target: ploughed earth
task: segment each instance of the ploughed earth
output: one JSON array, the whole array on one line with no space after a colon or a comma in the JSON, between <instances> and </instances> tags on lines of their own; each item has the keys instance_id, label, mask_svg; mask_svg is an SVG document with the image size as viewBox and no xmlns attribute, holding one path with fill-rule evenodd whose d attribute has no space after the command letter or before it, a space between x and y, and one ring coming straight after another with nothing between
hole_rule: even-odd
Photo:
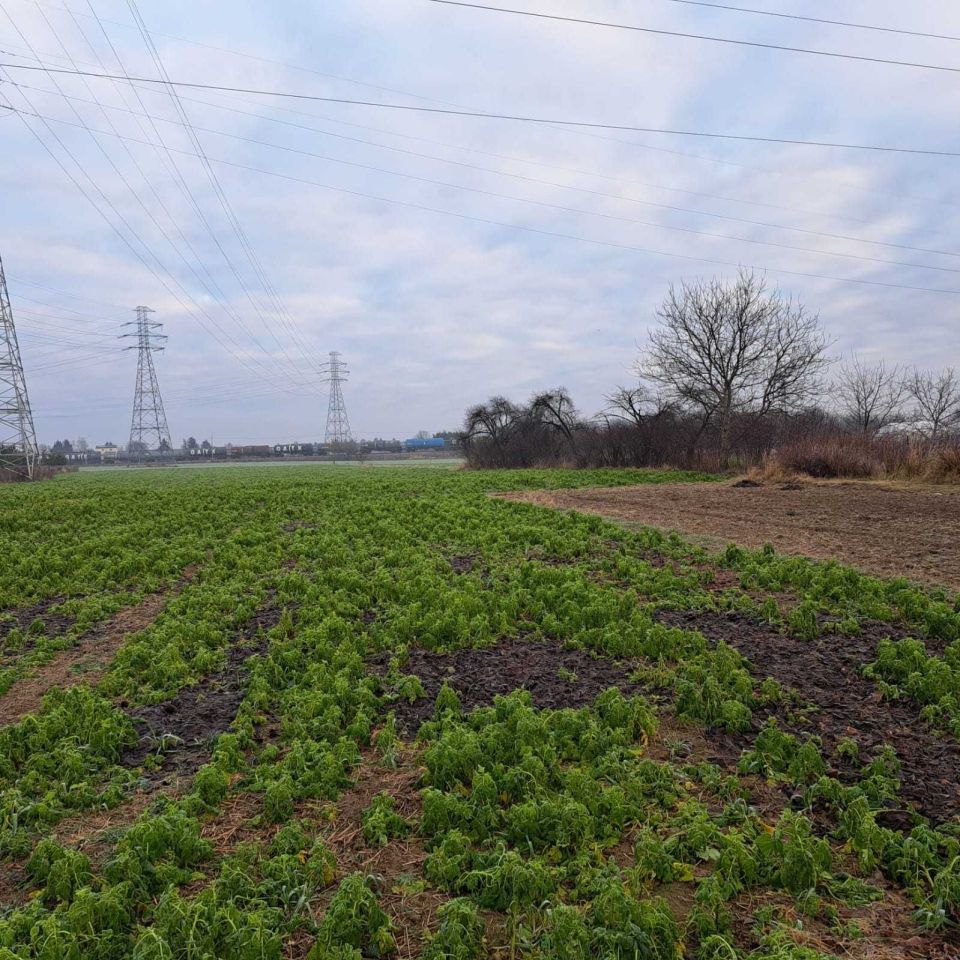
<instances>
[{"instance_id":1,"label":"ploughed earth","mask_svg":"<svg viewBox=\"0 0 960 960\"><path fill-rule=\"evenodd\" d=\"M714 547L731 541L745 547L758 548L769 541L778 552L838 561L882 577L899 576L960 591L960 487L866 482L809 481L783 483L766 481L757 486L741 486L733 483L653 484L628 487L504 493L507 499L601 515L611 520L675 530L688 536L707 538Z\"/></svg>"}]
</instances>

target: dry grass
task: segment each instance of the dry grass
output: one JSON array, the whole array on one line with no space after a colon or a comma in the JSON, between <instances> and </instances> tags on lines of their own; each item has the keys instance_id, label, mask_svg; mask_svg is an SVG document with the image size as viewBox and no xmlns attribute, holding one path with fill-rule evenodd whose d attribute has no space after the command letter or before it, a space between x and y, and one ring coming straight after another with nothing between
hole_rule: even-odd
<instances>
[{"instance_id":1,"label":"dry grass","mask_svg":"<svg viewBox=\"0 0 960 960\"><path fill-rule=\"evenodd\" d=\"M937 442L916 437L900 436L876 436L852 434L838 434L806 438L783 445L767 458L759 471L760 475L775 478L797 474L818 478L877 479L901 479L940 483L960 483L960 441L954 439Z\"/></svg>"}]
</instances>

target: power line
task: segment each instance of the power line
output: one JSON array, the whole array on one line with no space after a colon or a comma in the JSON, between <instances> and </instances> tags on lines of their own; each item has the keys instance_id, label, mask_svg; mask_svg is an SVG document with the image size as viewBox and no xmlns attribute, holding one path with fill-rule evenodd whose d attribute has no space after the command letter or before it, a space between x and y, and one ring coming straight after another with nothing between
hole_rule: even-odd
<instances>
[{"instance_id":1,"label":"power line","mask_svg":"<svg viewBox=\"0 0 960 960\"><path fill-rule=\"evenodd\" d=\"M290 69L313 74L327 79L395 94L430 103L438 103L446 106L461 107L459 103L426 96L395 88L380 85L339 75L325 73L309 67L209 44L172 34L153 31L154 35L199 47L256 61L282 66ZM580 136L619 143L656 152L723 165L759 169L754 166L719 158L693 154L647 144L640 144L581 130L577 131ZM93 11L98 20L127 29L137 29L132 25L126 22L101 18ZM74 14L70 7L51 5L55 9ZM344 121L334 120L349 126L361 127ZM394 133L393 135L403 137L408 135ZM78 16L90 16L82 13ZM88 5L93 9L89 0Z\"/></svg>"},{"instance_id":2,"label":"power line","mask_svg":"<svg viewBox=\"0 0 960 960\"><path fill-rule=\"evenodd\" d=\"M416 100L453 107L469 109L468 105L427 96L405 90L375 84L336 74L330 74L297 64L209 44L172 34L154 31L154 35L160 36L193 46L250 60L278 65L293 70L312 74L335 81L397 94ZM805 175L781 168L771 169L757 164L678 150L652 144L623 139L585 130L561 127L554 128L561 132L573 133L578 136L617 144L652 152L724 166L760 172L781 177L788 176L802 181L810 179L809 175ZM322 120L357 129L369 130L408 140L442 146L477 154L555 169L564 169L540 161L508 156L464 146L346 121L342 119L307 113L287 107L274 106L276 110ZM709 197L736 203L750 204L778 209L794 210L808 215L811 211L780 205L700 193L656 184L642 184L657 189ZM887 190L872 192L912 200L926 200L929 198ZM137 29L132 25L125 22L103 18L103 21L127 29ZM68 7L60 7L50 4L52 8L69 13L71 17L88 15L75 13ZM194 102L229 110L231 107L202 100L192 100ZM619 179L589 171L588 175L613 180ZM831 214L831 218L847 220L855 219ZM583 173L583 171L566 170L563 172ZM248 100L240 102L255 103Z\"/></svg>"},{"instance_id":3,"label":"power line","mask_svg":"<svg viewBox=\"0 0 960 960\"><path fill-rule=\"evenodd\" d=\"M893 260L877 257L812 248L771 240L717 233L568 206L530 198L513 196L466 185L370 165L204 127L197 127L199 131L315 159L484 196L592 217L634 224L713 239L725 240L886 265L953 273L960 272L959 268ZM960 257L960 252L923 248L843 234L839 234L719 214L692 208L679 207L497 170L476 165L449 161L457 165L518 180L577 192L602 198L637 204L679 213L710 217L716 219L844 241L902 249L941 256ZM47 117L53 122L73 126L70 121ZM312 130L304 125L293 124L296 128ZM156 118L163 122L177 123L163 118ZM132 138L125 138L137 143L145 142ZM111 136L124 136L102 132Z\"/></svg>"},{"instance_id":4,"label":"power line","mask_svg":"<svg viewBox=\"0 0 960 960\"><path fill-rule=\"evenodd\" d=\"M176 286L182 290L187 300L192 302L200 315L205 316L218 330L222 330L216 319L208 314L164 265L101 188L65 143L35 109L27 96L20 90L20 94L35 113L69 159L126 229L130 237L112 220L71 171L21 113L21 120L30 132L124 244L180 305L187 312L197 317L201 325L205 326L201 317L193 313L190 308L161 276L140 250L131 241L130 236L134 237L160 269L165 271ZM213 333L214 338L254 373L254 368L249 366L240 354L234 353L220 338L217 333ZM3 11L35 57L39 60L29 42L1 4ZM223 331L226 337L239 349L239 344L230 336L229 332ZM258 357L254 356L254 361L263 366Z\"/></svg>"},{"instance_id":5,"label":"power line","mask_svg":"<svg viewBox=\"0 0 960 960\"><path fill-rule=\"evenodd\" d=\"M561 22L609 28L655 35L690 39L831 58L945 72L960 73L960 67L956 67L890 59L863 55L731 38L728 38L598 20L516 9L469 2L465 0L428 0L428 2L489 12L495 12Z\"/></svg>"},{"instance_id":6,"label":"power line","mask_svg":"<svg viewBox=\"0 0 960 960\"><path fill-rule=\"evenodd\" d=\"M799 213L808 216L816 216L858 223L869 223L867 220L785 205L668 186L663 184L627 179L593 171L560 166L529 158L508 155L447 142L349 122L326 116L280 107L275 107L284 112L317 120L322 120L357 129L368 130L386 135L521 164L539 167L564 173L590 177L635 186L749 206ZM347 142L364 144L404 155L521 179L531 179L510 173L431 154L425 153L299 123L209 100L181 95L182 100L276 124L310 131ZM609 138L601 137L605 140L656 151L660 148ZM784 171L770 171L744 164L731 164L735 166L783 175ZM712 159L667 150L663 152L695 159ZM107 105L108 109L128 112L136 116L136 112L126 107ZM17 84L22 88L44 93L49 91L26 84ZM168 123L177 123L167 118L156 118ZM709 212L701 212L707 216L720 216ZM921 199L907 195L906 199ZM252 103L256 101L245 100L240 102ZM55 59L64 59L53 54ZM582 134L593 138L593 134ZM840 239L850 239L841 235ZM938 252L924 250L920 252ZM85 102L81 98L73 98ZM535 180L534 182L550 182Z\"/></svg>"},{"instance_id":7,"label":"power line","mask_svg":"<svg viewBox=\"0 0 960 960\"><path fill-rule=\"evenodd\" d=\"M289 69L312 74L335 81L397 94L416 100L459 108L468 106L456 102L425 96L405 90L371 83L342 75L325 73L314 68L214 45L172 34L153 31L154 35L163 37L194 46L254 61L282 66ZM641 143L585 130L557 127L558 131L571 132L579 136L683 158L766 173L780 177L787 176L802 180L810 178L804 175L780 168L770 169L759 165L696 153L690 153L648 143ZM511 157L476 149L349 122L336 118L320 116L278 106L274 109L323 120L358 129L370 130L409 140L444 146L479 154L547 167L551 166L540 161ZM732 198L721 197L652 184L644 184L659 189L695 195L702 195L737 203L751 204L756 202ZM135 25L122 21L100 18L92 7L91 0L86 1L96 19L126 29L136 29ZM888 190L878 191L874 189L870 192L914 200L927 200L928 198ZM76 13L69 7L49 4L50 8L65 11L76 21L76 16L89 16L89 14ZM767 203L755 203L759 206L792 210L798 209ZM612 180L618 179L593 172L589 175ZM205 101L195 101L210 106L218 106L222 109L231 109ZM833 219L852 219L830 214Z\"/></svg>"},{"instance_id":8,"label":"power line","mask_svg":"<svg viewBox=\"0 0 960 960\"><path fill-rule=\"evenodd\" d=\"M960 41L960 36L949 35L847 21L765 10L711 2L704 0L666 0L670 2L690 6L785 19L834 26L939 40Z\"/></svg>"},{"instance_id":9,"label":"power line","mask_svg":"<svg viewBox=\"0 0 960 960\"><path fill-rule=\"evenodd\" d=\"M262 375L246 361L242 354L234 351L221 338L218 333L207 327L202 317L206 317L236 348L241 349L234 338L208 313L161 262L154 251L150 249L65 143L35 109L27 96L19 91L36 116L41 118L45 127L80 173L131 235L143 246L145 252L184 294L186 300L192 302L198 313L193 311L157 271L126 234L104 211L102 207L38 133L27 121L22 111L19 112L22 122L68 178L125 245L187 313L196 318L205 329L236 359L257 376ZM264 368L268 376L274 376L257 355L252 355L253 361ZM286 389L296 394L295 385ZM293 384L288 372L285 377Z\"/></svg>"},{"instance_id":10,"label":"power line","mask_svg":"<svg viewBox=\"0 0 960 960\"><path fill-rule=\"evenodd\" d=\"M232 230L254 271L273 303L278 317L298 347L308 367L315 367L312 357L300 339L295 327L262 264L216 174L206 157L202 143L197 136L189 117L169 76L135 0L127 0L128 7L169 94L171 102L180 117L223 211ZM292 363L272 324L266 322L270 332L287 361Z\"/></svg>"},{"instance_id":11,"label":"power line","mask_svg":"<svg viewBox=\"0 0 960 960\"><path fill-rule=\"evenodd\" d=\"M775 267L766 267L727 260L672 252L611 241L589 238L461 213L431 206L339 187L254 166L214 157L209 157L212 162L251 172L344 194L488 225L506 228L538 235L684 260L738 268L742 267L775 273L843 283L953 295L960 295L960 289L928 287L859 278L841 277ZM175 152L191 155L187 150Z\"/></svg>"},{"instance_id":12,"label":"power line","mask_svg":"<svg viewBox=\"0 0 960 960\"><path fill-rule=\"evenodd\" d=\"M451 211L422 204L356 191L218 158L210 158L215 162L240 169L336 192L463 220L559 239L570 240L604 247L735 268L743 268L772 273L845 283L950 295L960 295L960 289L936 288L857 278L841 277L774 267L765 267L745 263L678 253L553 231Z\"/></svg>"},{"instance_id":13,"label":"power line","mask_svg":"<svg viewBox=\"0 0 960 960\"><path fill-rule=\"evenodd\" d=\"M251 338L262 353L268 353L238 312L230 304L206 263L206 258L200 257L157 191L152 178L146 176L132 152L128 150L129 155L146 181L155 199L170 220L181 240L199 265L210 285L197 272L175 246L175 250L203 287L221 307ZM247 296L255 311L259 310L246 288L238 271L226 252L169 152L158 129L147 111L136 85L130 82L129 86L150 123L159 143L153 149L175 184L193 207L203 225ZM91 2L87 0L90 9L121 70L127 72L117 50L102 24ZM102 59L82 28L72 10L63 8L68 13L101 67L106 69ZM115 83L125 105L127 99L123 94L126 84ZM148 135L139 116L138 123L143 134ZM104 106L98 102L98 106L104 111ZM259 313L260 318L265 322L263 314ZM76 66L71 56L71 65Z\"/></svg>"},{"instance_id":14,"label":"power line","mask_svg":"<svg viewBox=\"0 0 960 960\"><path fill-rule=\"evenodd\" d=\"M163 139L152 117L148 112L135 85L128 81L159 142L154 148L173 180L193 208L259 319L269 330L285 359L291 361L271 324L218 237ZM236 310L228 302L226 296L207 266L204 258L199 256L188 239L179 228L153 186L152 181L148 180L158 202L173 222L181 238L209 280L209 286L197 273L196 269L180 254L190 270L211 296L222 308L252 339L257 348L265 355L269 353ZM137 27L162 77L166 77L166 72L135 5L131 4L131 9L137 19ZM88 6L93 14L122 72L126 77L127 71L119 54L93 8L91 0L87 0ZM189 120L175 91L170 86L164 85L174 106L189 133ZM222 207L229 220L233 209L228 207L212 171L207 171ZM78 28L103 69L105 67L98 53L70 12ZM195 147L202 156L202 146L197 142ZM262 362L254 355L253 360L262 367ZM147 135L141 123L141 131Z\"/></svg>"},{"instance_id":15,"label":"power line","mask_svg":"<svg viewBox=\"0 0 960 960\"><path fill-rule=\"evenodd\" d=\"M118 310L125 309L119 305L84 297L76 294L67 292L51 286L17 276L13 277L8 277L8 281L16 285L26 285L49 291L68 298L75 299ZM58 309L66 310L79 313L79 311L74 311L70 308L58 307ZM19 299L30 299L20 296ZM41 301L31 301L39 303Z\"/></svg>"},{"instance_id":16,"label":"power line","mask_svg":"<svg viewBox=\"0 0 960 960\"><path fill-rule=\"evenodd\" d=\"M480 118L591 129L614 130L624 132L661 134L676 136L751 142L943 157L960 157L960 151L827 141L722 133L552 118L532 116L370 101L348 98L340 98L301 93L176 80L167 81L137 76L120 77L114 74L55 67L0 62L1 69L64 74L111 80L123 79L127 81L150 84L168 84L179 87L274 97L443 115Z\"/></svg>"},{"instance_id":17,"label":"power line","mask_svg":"<svg viewBox=\"0 0 960 960\"><path fill-rule=\"evenodd\" d=\"M133 197L148 218L202 287L216 300L216 295L166 230L157 219L153 212L117 165L113 158L98 139L97 132L91 129L73 104L74 98L66 94L55 77L51 77L58 94L65 100L82 127L89 135L120 181ZM193 247L178 226L156 189L151 178L146 175L141 166L126 144L125 140L121 137L121 144L150 190L155 200L173 224L183 241L195 258L199 259ZM73 68L77 70L77 65L41 6L40 13L52 35L63 51ZM110 128L112 135L120 136L108 114L105 107L97 98L85 77L84 84ZM4 8L0 7L35 58L39 62L40 58L30 42ZM259 348L263 348L238 314L233 318L251 335ZM148 249L142 237L138 237L139 242ZM223 304L223 293L218 289L221 299ZM159 264L159 259L153 255ZM99 58L94 49L94 54Z\"/></svg>"},{"instance_id":18,"label":"power line","mask_svg":"<svg viewBox=\"0 0 960 960\"><path fill-rule=\"evenodd\" d=\"M80 311L47 301L34 298L18 293L16 299L23 301L74 315L67 317L49 315L53 319L79 323L98 323L107 322L114 318L107 317L101 314L95 314L85 311Z\"/></svg>"}]
</instances>

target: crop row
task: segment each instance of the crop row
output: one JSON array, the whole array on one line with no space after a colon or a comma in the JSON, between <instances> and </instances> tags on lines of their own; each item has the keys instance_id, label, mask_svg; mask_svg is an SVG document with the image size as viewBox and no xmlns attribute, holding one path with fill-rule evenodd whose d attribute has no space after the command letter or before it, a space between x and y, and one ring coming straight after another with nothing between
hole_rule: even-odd
<instances>
[{"instance_id":1,"label":"crop row","mask_svg":"<svg viewBox=\"0 0 960 960\"><path fill-rule=\"evenodd\" d=\"M32 898L0 917L0 958L278 958L299 943L314 959L388 956L399 948L401 932L378 882L340 862L332 837L340 799L364 765L417 764L417 814L401 816L390 793L374 796L362 813L362 832L371 848L415 840L424 846L421 881L447 898L422 953L429 958L486 956L493 936L506 954L544 958L740 956L734 921L740 896L763 889L784 897L802 914L840 926L844 910L883 898L887 882L907 891L925 929L949 928L960 916L960 850L951 830L918 822L907 832L880 826L877 816L897 802L897 759L886 750L861 758L851 743L839 747L855 776L840 782L820 744L767 724L754 738L754 713L792 702L777 682L760 682L736 650L657 620L658 609L713 609L718 603L705 554L651 531L628 534L593 518L562 515L486 497L488 488L605 480L568 474L463 475L434 471L336 474L294 469L224 478L113 477L101 488L85 476L41 488L54 518L70 517L74 497L115 524L133 500L155 495L150 539L188 520L199 531L163 576L199 560L200 572L146 629L130 637L96 687L52 692L37 715L0 731L0 844L9 864L23 864ZM422 695L422 684L404 672L413 647L446 653L512 638L544 640L631 662L652 693L646 698L608 691L586 708L540 710L521 692L465 714L452 687L443 687L415 746L402 742L389 710L401 699ZM239 633L266 604L284 610L261 653L250 657L245 695L230 727L219 732L186 791L164 791L97 855L52 837L57 821L78 811L125 806L143 787L144 770L125 767L121 757L138 738L137 708L166 701L222 669ZM741 575L741 587L718 602L753 610L747 589L797 590L815 613L903 622L948 644L942 662L951 664L956 612L947 596L862 580L840 569L729 551L719 563ZM671 714L694 727L739 732L748 744L736 771L693 759L652 760L648 745ZM956 695L955 675L939 677L928 694L907 682L932 657L904 640L913 668L904 677L881 649L882 681L925 704ZM781 915L758 915L756 958L804 958ZM214 846L208 830L243 796L254 800L243 842ZM796 801L773 818L752 804L747 779L788 783ZM680 883L693 890L691 909L680 917L659 894ZM385 652L392 660L385 680L369 670L368 659ZM160 742L147 768L164 769L166 744Z\"/></svg>"}]
</instances>

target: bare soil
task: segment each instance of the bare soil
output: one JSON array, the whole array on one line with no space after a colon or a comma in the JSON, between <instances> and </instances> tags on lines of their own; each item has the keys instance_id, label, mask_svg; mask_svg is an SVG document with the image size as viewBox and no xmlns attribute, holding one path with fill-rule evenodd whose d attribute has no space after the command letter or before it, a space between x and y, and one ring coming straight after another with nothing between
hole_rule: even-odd
<instances>
[{"instance_id":1,"label":"bare soil","mask_svg":"<svg viewBox=\"0 0 960 960\"><path fill-rule=\"evenodd\" d=\"M45 694L54 687L63 688L80 684L95 685L127 637L144 629L154 621L170 598L171 592L149 594L138 604L119 611L112 619L92 629L79 638L77 645L60 652L49 662L39 667L35 672L14 684L7 693L0 698L0 726L14 723L40 707ZM173 592L179 592L196 574L198 567L187 568Z\"/></svg>"},{"instance_id":2,"label":"bare soil","mask_svg":"<svg viewBox=\"0 0 960 960\"><path fill-rule=\"evenodd\" d=\"M140 737L137 743L125 750L120 759L122 764L133 767L141 765L153 754L162 756L162 766L144 774L147 779L163 782L195 773L208 757L213 740L231 725L245 695L248 675L246 664L249 657L264 653L269 643L268 631L278 623L283 613L283 607L269 605L258 612L246 626L237 641L227 649L225 667L194 685L182 688L172 699L138 708L130 713Z\"/></svg>"},{"instance_id":3,"label":"bare soil","mask_svg":"<svg viewBox=\"0 0 960 960\"><path fill-rule=\"evenodd\" d=\"M3 642L14 629L26 630L38 618L43 624L43 635L56 636L66 632L71 628L74 622L73 616L53 611L68 598L61 596L55 596L26 607L5 610L0 613L0 650L3 650ZM18 656L35 646L35 638L28 637L23 645L16 650L13 655Z\"/></svg>"},{"instance_id":4,"label":"bare soil","mask_svg":"<svg viewBox=\"0 0 960 960\"><path fill-rule=\"evenodd\" d=\"M591 656L587 651L576 649L564 650L559 644L539 641L504 640L491 647L458 649L449 653L440 653L414 648L401 670L420 678L427 695L411 703L403 698L391 706L399 729L408 735L415 735L421 724L432 717L437 694L445 682L458 693L464 712L492 704L495 696L508 694L518 689L528 690L535 705L540 708L578 708L592 704L600 693L614 686L627 694L641 692L642 686L629 680L635 663ZM379 654L369 661L377 672L385 673L390 658L388 654Z\"/></svg>"},{"instance_id":5,"label":"bare soil","mask_svg":"<svg viewBox=\"0 0 960 960\"><path fill-rule=\"evenodd\" d=\"M706 538L712 547L731 541L752 549L770 542L779 552L821 559L834 559L876 576L905 576L915 581L960 590L960 487L863 482L802 481L741 486L734 483L673 484L510 493L503 495L508 499L600 515L615 520L674 530L689 536Z\"/></svg>"},{"instance_id":6,"label":"bare soil","mask_svg":"<svg viewBox=\"0 0 960 960\"><path fill-rule=\"evenodd\" d=\"M925 816L942 823L960 814L960 743L939 736L919 719L917 706L909 701L882 701L876 684L862 675L862 666L874 659L877 639L870 631L854 636L825 635L810 642L737 613L662 611L657 616L668 625L697 630L713 643L722 640L739 651L750 663L757 678L772 677L818 708L795 734L820 736L826 753L833 753L841 739L848 737L858 742L861 759L868 760L885 742L893 747L901 763L901 796ZM909 811L890 811L885 826L910 829ZM839 774L854 774L841 768Z\"/></svg>"}]
</instances>

